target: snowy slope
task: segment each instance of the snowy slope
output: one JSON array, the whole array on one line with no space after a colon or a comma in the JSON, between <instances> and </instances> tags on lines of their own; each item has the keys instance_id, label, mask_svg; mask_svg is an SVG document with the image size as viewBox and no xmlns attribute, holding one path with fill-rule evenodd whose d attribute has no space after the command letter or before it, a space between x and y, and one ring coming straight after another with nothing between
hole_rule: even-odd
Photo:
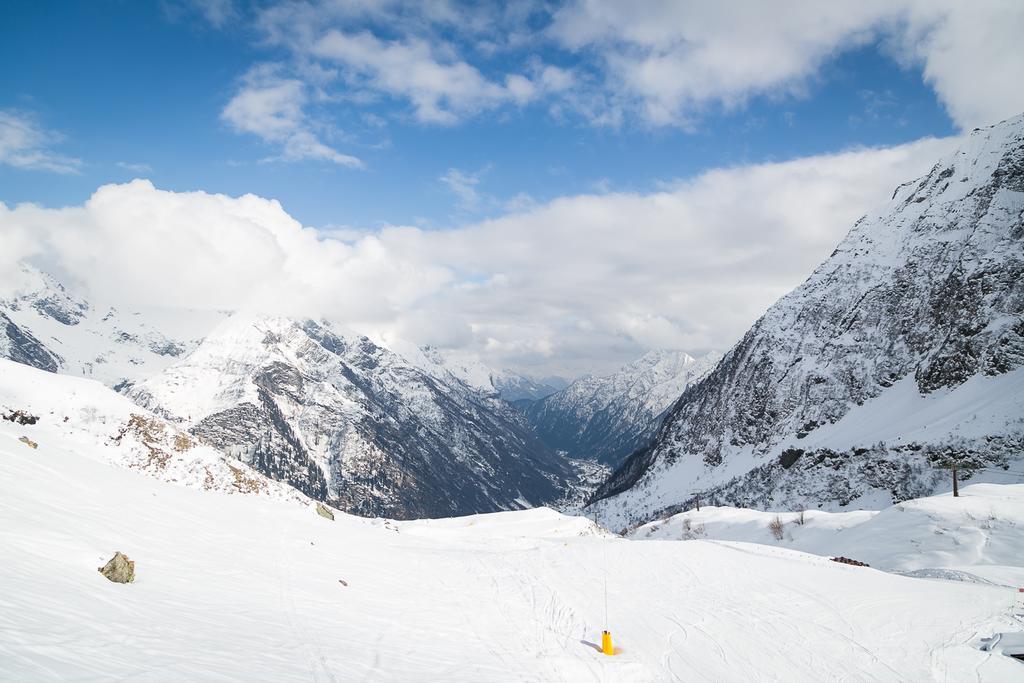
<instances>
[{"instance_id":1,"label":"snowy slope","mask_svg":"<svg viewBox=\"0 0 1024 683\"><path fill-rule=\"evenodd\" d=\"M122 386L157 373L196 347L203 336L226 315L220 313L186 310L151 309L134 311L121 311L83 298L72 293L51 276L22 263L20 285L12 295L0 300L0 356L47 370L96 379L110 386Z\"/></svg>"},{"instance_id":2,"label":"snowy slope","mask_svg":"<svg viewBox=\"0 0 1024 683\"><path fill-rule=\"evenodd\" d=\"M1024 413L1021 409L1021 369L1024 359L1024 115L975 131L959 150L938 162L927 177L899 186L885 208L860 220L828 259L802 285L772 306L704 381L688 390L666 419L652 446L628 460L595 495L606 518L617 527L645 521L677 510L699 491L705 500L752 507L880 506L946 489L948 479L936 466L956 459L967 465L999 466L1024 456Z\"/></svg>"},{"instance_id":3,"label":"snowy slope","mask_svg":"<svg viewBox=\"0 0 1024 683\"><path fill-rule=\"evenodd\" d=\"M193 490L163 483L83 457L66 444L46 440L35 452L0 436L0 671L12 680L127 679L159 680L372 681L629 681L1020 680L1022 663L980 651L981 638L1021 629L1010 608L1016 594L1000 587L902 577L788 550L742 543L631 541L598 535L585 521L536 510L449 520L397 523L338 515L334 523L295 503ZM96 571L117 549L135 561L136 581L127 585L111 584ZM594 646L608 623L621 653L606 658ZM609 600L607 621L603 599L605 579Z\"/></svg>"},{"instance_id":4,"label":"snowy slope","mask_svg":"<svg viewBox=\"0 0 1024 683\"><path fill-rule=\"evenodd\" d=\"M96 381L59 375L0 358L0 427L0 440L12 449L35 453L61 448L110 465L137 470L161 480L198 489L267 496L296 501L307 500L294 490L264 477L247 466L200 442L186 432L145 410ZM17 411L39 419L33 424L23 424L11 418ZM32 450L21 438L37 443L37 448Z\"/></svg>"},{"instance_id":5,"label":"snowy slope","mask_svg":"<svg viewBox=\"0 0 1024 683\"><path fill-rule=\"evenodd\" d=\"M285 481L310 496L358 514L400 517L433 517L528 507L559 499L575 474L563 460L542 445L519 414L499 398L489 396L450 376L438 377L371 341L325 323L235 315L213 330L193 353L127 392L135 401L173 420L194 425L192 431L209 443L245 461L272 478Z\"/></svg>"},{"instance_id":6,"label":"snowy slope","mask_svg":"<svg viewBox=\"0 0 1024 683\"><path fill-rule=\"evenodd\" d=\"M638 527L629 534L631 538L684 540L700 538L768 544L821 555L850 557L881 569L909 572L922 576L942 576L978 581L991 581L1013 588L1024 583L1024 484L975 484L960 488L960 497L954 498L950 493L900 503L879 511L863 510L837 513L814 510L799 512L766 512L742 508L706 506ZM776 518L782 523L780 539L769 528Z\"/></svg>"},{"instance_id":7,"label":"snowy slope","mask_svg":"<svg viewBox=\"0 0 1024 683\"><path fill-rule=\"evenodd\" d=\"M566 452L570 457L595 460L614 466L636 449L646 444L654 434L663 415L689 386L699 381L710 372L721 358L720 354L710 353L698 360L681 351L658 350L650 352L607 376L582 378L564 389L526 407L525 412L541 439L551 447Z\"/></svg>"}]
</instances>

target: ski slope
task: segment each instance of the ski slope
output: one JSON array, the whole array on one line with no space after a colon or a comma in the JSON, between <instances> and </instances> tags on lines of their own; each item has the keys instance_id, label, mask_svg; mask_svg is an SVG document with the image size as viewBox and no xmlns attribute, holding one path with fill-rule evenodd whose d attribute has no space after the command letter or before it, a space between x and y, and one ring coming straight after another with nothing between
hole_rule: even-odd
<instances>
[{"instance_id":1,"label":"ski slope","mask_svg":"<svg viewBox=\"0 0 1024 683\"><path fill-rule=\"evenodd\" d=\"M769 546L720 542L633 541L609 536L586 521L543 509L420 522L369 520L336 513L336 522L321 518L303 501L232 495L174 485L79 453L80 446L51 435L32 450L16 439L39 427L0 422L0 679L24 681L46 680L489 681L793 681L1020 680L1024 665L1000 654L980 651L981 637L1022 630L1012 614L1015 594L1003 587L913 578L837 564L821 557ZM137 581L127 585L111 584L95 570L119 549L136 562ZM622 653L607 658L595 648L606 621L603 594L607 578L609 624Z\"/></svg>"}]
</instances>

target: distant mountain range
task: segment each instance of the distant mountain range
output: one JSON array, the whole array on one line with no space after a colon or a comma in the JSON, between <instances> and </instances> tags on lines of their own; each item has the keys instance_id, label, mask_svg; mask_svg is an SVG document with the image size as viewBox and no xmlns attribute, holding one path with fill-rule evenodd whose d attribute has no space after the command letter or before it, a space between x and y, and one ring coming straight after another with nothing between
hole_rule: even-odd
<instances>
[{"instance_id":1,"label":"distant mountain range","mask_svg":"<svg viewBox=\"0 0 1024 683\"><path fill-rule=\"evenodd\" d=\"M1023 459L1024 432L1024 115L989 128L976 130L957 152L939 161L927 176L897 187L888 205L860 220L832 254L803 284L771 307L724 357L712 353L696 360L682 351L653 351L609 375L576 380L538 379L490 367L472 353L394 342L384 345L332 322L185 310L120 310L90 300L25 263L15 292L0 300L0 357L44 371L78 378L66 391L109 394L113 423L89 420L91 438L114 439L152 420L164 421L157 431L196 441L184 469L192 479L208 469L214 488L228 489L254 472L345 510L366 516L436 517L555 504L577 505L609 468L616 468L589 499L591 511L612 527L626 527L679 511L700 500L755 508L880 507L948 488L950 463L958 462L964 477L997 481ZM130 460L146 470L164 461L164 442L140 437ZM8 369L5 397L39 396L32 374ZM140 408L140 417L126 416L126 397Z\"/></svg>"},{"instance_id":2,"label":"distant mountain range","mask_svg":"<svg viewBox=\"0 0 1024 683\"><path fill-rule=\"evenodd\" d=\"M721 358L721 354L709 353L698 360L681 351L652 351L607 376L583 378L557 392L536 401L524 403L521 407L540 438L545 444L574 458L597 461L613 467L652 438L664 414L689 386L701 380Z\"/></svg>"}]
</instances>

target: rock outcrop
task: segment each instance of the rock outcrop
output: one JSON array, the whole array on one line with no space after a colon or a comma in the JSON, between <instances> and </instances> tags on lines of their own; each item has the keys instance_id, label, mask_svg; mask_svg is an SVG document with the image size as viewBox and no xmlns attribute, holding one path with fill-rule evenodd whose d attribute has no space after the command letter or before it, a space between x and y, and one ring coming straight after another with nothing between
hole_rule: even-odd
<instances>
[{"instance_id":1,"label":"rock outcrop","mask_svg":"<svg viewBox=\"0 0 1024 683\"><path fill-rule=\"evenodd\" d=\"M97 570L105 577L112 582L119 583L129 583L134 582L135 576L135 563L118 550L113 557L102 567Z\"/></svg>"},{"instance_id":2,"label":"rock outcrop","mask_svg":"<svg viewBox=\"0 0 1024 683\"><path fill-rule=\"evenodd\" d=\"M317 502L315 506L316 511L319 516L326 518L332 521L335 519L334 514L328 507L319 502Z\"/></svg>"}]
</instances>

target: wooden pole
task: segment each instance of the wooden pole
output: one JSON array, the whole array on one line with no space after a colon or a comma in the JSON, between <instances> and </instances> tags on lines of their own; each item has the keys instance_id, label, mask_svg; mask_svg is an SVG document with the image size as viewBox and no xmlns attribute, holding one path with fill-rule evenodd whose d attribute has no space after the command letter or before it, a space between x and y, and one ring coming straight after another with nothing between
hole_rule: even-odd
<instances>
[{"instance_id":1,"label":"wooden pole","mask_svg":"<svg viewBox=\"0 0 1024 683\"><path fill-rule=\"evenodd\" d=\"M958 487L957 470L956 462L954 461L952 464L953 495L953 497L959 497Z\"/></svg>"}]
</instances>

